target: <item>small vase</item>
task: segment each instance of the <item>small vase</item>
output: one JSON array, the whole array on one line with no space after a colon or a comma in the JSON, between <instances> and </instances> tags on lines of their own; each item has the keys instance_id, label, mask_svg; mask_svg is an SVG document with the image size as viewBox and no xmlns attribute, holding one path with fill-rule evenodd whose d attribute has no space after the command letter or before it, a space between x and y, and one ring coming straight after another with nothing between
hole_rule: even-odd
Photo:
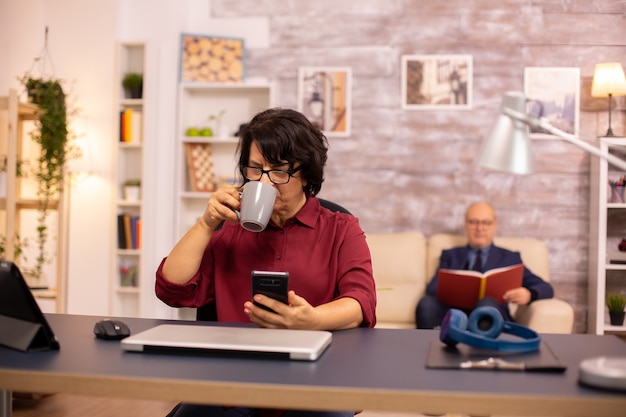
<instances>
[{"instance_id":1,"label":"small vase","mask_svg":"<svg viewBox=\"0 0 626 417\"><path fill-rule=\"evenodd\" d=\"M138 202L140 199L140 187L138 186L128 186L128 185L123 187L125 200L132 202Z\"/></svg>"},{"instance_id":2,"label":"small vase","mask_svg":"<svg viewBox=\"0 0 626 417\"><path fill-rule=\"evenodd\" d=\"M624 320L626 315L626 312L614 312L610 311L609 314L610 320L610 324L613 325L617 326L621 326L624 324Z\"/></svg>"},{"instance_id":3,"label":"small vase","mask_svg":"<svg viewBox=\"0 0 626 417\"><path fill-rule=\"evenodd\" d=\"M143 91L143 87L136 87L134 88L126 88L124 89L126 98L137 99L143 98L142 97Z\"/></svg>"}]
</instances>

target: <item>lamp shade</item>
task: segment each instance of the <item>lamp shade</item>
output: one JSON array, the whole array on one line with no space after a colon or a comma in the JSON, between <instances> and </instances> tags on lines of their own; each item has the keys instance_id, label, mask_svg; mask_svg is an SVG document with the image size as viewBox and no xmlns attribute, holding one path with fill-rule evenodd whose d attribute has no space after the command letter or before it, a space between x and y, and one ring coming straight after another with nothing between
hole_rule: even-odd
<instances>
[{"instance_id":1,"label":"lamp shade","mask_svg":"<svg viewBox=\"0 0 626 417\"><path fill-rule=\"evenodd\" d=\"M507 108L520 113L526 114L526 98L521 92L507 92L504 96L500 108L500 113L494 125L489 134L483 142L476 161L478 165L488 168L519 174L527 174L533 172L532 154L526 124L521 121L515 120L502 112Z\"/></svg>"},{"instance_id":2,"label":"lamp shade","mask_svg":"<svg viewBox=\"0 0 626 417\"><path fill-rule=\"evenodd\" d=\"M626 79L623 68L621 63L617 62L611 63L600 63L596 64L592 83L591 93L592 97L609 97L609 95L616 96L626 95Z\"/></svg>"}]
</instances>

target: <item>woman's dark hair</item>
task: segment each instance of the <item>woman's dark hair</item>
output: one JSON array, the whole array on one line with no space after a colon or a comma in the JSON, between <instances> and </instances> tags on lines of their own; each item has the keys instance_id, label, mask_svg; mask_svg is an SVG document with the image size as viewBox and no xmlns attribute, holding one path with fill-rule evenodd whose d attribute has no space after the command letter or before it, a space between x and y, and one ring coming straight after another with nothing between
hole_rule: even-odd
<instances>
[{"instance_id":1,"label":"woman's dark hair","mask_svg":"<svg viewBox=\"0 0 626 417\"><path fill-rule=\"evenodd\" d=\"M288 161L290 171L299 165L298 175L306 182L305 192L315 195L321 190L321 186L324 180L324 169L327 159L328 141L321 131L317 128L301 113L291 109L273 108L257 114L241 131L237 151L239 155L239 170L243 178L243 170L249 163L251 145L254 140L265 158L271 165L280 165Z\"/></svg>"}]
</instances>

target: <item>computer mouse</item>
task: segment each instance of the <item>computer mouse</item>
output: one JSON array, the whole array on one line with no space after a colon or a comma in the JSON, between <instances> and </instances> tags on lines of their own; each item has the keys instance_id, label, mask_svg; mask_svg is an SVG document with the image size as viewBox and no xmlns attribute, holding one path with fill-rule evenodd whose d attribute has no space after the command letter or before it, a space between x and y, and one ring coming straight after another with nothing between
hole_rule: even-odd
<instances>
[{"instance_id":1,"label":"computer mouse","mask_svg":"<svg viewBox=\"0 0 626 417\"><path fill-rule=\"evenodd\" d=\"M130 334L130 330L128 326L123 322L118 320L107 319L96 322L93 330L96 337L98 338L110 340L119 340L129 336Z\"/></svg>"}]
</instances>

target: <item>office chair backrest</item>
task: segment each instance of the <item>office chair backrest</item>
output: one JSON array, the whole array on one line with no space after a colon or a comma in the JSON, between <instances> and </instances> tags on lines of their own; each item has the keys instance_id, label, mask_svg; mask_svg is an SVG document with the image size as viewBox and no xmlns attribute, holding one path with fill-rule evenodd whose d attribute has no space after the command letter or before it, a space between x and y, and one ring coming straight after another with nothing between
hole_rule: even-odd
<instances>
[{"instance_id":1,"label":"office chair backrest","mask_svg":"<svg viewBox=\"0 0 626 417\"><path fill-rule=\"evenodd\" d=\"M196 320L201 321L217 321L217 313L215 301L200 307L196 311ZM340 205L331 201L319 198L318 199L321 206L326 208L334 212L339 212L348 214L352 215L349 211ZM216 229L217 231L221 227L221 223Z\"/></svg>"},{"instance_id":2,"label":"office chair backrest","mask_svg":"<svg viewBox=\"0 0 626 417\"><path fill-rule=\"evenodd\" d=\"M348 214L352 215L352 213L340 205L331 201L323 199L318 197L321 206L330 210L333 212L339 212Z\"/></svg>"}]
</instances>

